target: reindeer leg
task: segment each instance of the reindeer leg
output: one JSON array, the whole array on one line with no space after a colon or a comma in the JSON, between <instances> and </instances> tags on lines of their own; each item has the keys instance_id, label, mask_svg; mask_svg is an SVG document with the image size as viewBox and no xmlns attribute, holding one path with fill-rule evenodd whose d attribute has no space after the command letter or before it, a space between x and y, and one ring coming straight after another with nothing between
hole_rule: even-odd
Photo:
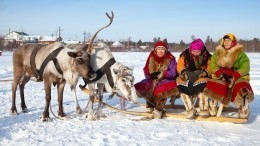
<instances>
[{"instance_id":1,"label":"reindeer leg","mask_svg":"<svg viewBox=\"0 0 260 146\"><path fill-rule=\"evenodd\" d=\"M96 117L94 115L94 111L93 107L95 99L95 95L94 91L95 89L94 88L94 84L89 84L89 88L90 92L89 99L88 115L87 116L88 120L94 121L95 119L96 121Z\"/></svg>"},{"instance_id":2,"label":"reindeer leg","mask_svg":"<svg viewBox=\"0 0 260 146\"><path fill-rule=\"evenodd\" d=\"M66 116L63 110L63 93L65 85L66 82L64 81L62 82L57 84L58 99L59 108L58 115L60 118L64 118Z\"/></svg>"},{"instance_id":3,"label":"reindeer leg","mask_svg":"<svg viewBox=\"0 0 260 146\"><path fill-rule=\"evenodd\" d=\"M46 103L45 106L44 111L41 118L43 122L44 121L48 121L50 120L49 113L49 109L51 98L51 85L53 84L46 80L44 81L45 93L45 99Z\"/></svg>"},{"instance_id":4,"label":"reindeer leg","mask_svg":"<svg viewBox=\"0 0 260 146\"><path fill-rule=\"evenodd\" d=\"M12 115L16 115L18 114L16 106L16 95L17 87L19 83L19 82L24 75L23 70L21 66L17 65L14 64L14 73L13 77L12 90L12 98L11 113Z\"/></svg>"},{"instance_id":5,"label":"reindeer leg","mask_svg":"<svg viewBox=\"0 0 260 146\"><path fill-rule=\"evenodd\" d=\"M18 113L17 114L16 102L16 93L18 82L20 78L18 79L14 78L12 85L12 99L11 114L14 115L14 114L17 115Z\"/></svg>"},{"instance_id":6,"label":"reindeer leg","mask_svg":"<svg viewBox=\"0 0 260 146\"><path fill-rule=\"evenodd\" d=\"M25 75L22 79L21 83L19 85L20 92L21 104L22 112L24 113L28 112L27 105L26 107L24 96L24 87L26 83L30 80L30 77L27 77Z\"/></svg>"},{"instance_id":7,"label":"reindeer leg","mask_svg":"<svg viewBox=\"0 0 260 146\"><path fill-rule=\"evenodd\" d=\"M76 93L76 86L75 85L71 85L72 96L73 96L75 104L75 110L77 114L82 114L83 112L80 106L79 105Z\"/></svg>"},{"instance_id":8,"label":"reindeer leg","mask_svg":"<svg viewBox=\"0 0 260 146\"><path fill-rule=\"evenodd\" d=\"M97 118L103 117L103 118L107 116L104 114L103 115L102 108L103 94L104 84L103 83L99 83L97 84L98 90L98 106L96 114L97 114Z\"/></svg>"},{"instance_id":9,"label":"reindeer leg","mask_svg":"<svg viewBox=\"0 0 260 146\"><path fill-rule=\"evenodd\" d=\"M119 96L120 98L120 106L122 110L126 110L126 100L123 98L125 97Z\"/></svg>"}]
</instances>

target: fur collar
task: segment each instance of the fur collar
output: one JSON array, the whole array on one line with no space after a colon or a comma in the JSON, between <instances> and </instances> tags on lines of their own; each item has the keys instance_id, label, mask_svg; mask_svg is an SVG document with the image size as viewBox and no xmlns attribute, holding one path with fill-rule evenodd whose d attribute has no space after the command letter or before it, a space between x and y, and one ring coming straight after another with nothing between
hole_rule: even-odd
<instances>
[{"instance_id":1,"label":"fur collar","mask_svg":"<svg viewBox=\"0 0 260 146\"><path fill-rule=\"evenodd\" d=\"M157 72L158 71L162 72L167 70L171 60L170 58L165 58L160 62L158 62L154 59L156 58L152 56L151 58L150 56L149 63L148 69L149 67L149 73Z\"/></svg>"},{"instance_id":2,"label":"fur collar","mask_svg":"<svg viewBox=\"0 0 260 146\"><path fill-rule=\"evenodd\" d=\"M222 67L232 68L233 67L236 60L243 47L241 44L237 44L237 45L228 50L227 50L222 46L221 45L217 46L216 51L217 52L215 52L218 58L217 57L216 62L217 66Z\"/></svg>"}]
</instances>

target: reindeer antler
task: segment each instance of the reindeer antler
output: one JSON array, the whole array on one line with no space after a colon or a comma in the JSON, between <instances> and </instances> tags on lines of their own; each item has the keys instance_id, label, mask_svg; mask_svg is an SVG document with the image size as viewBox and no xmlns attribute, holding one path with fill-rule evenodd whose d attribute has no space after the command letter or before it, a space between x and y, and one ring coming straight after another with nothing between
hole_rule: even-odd
<instances>
[{"instance_id":1,"label":"reindeer antler","mask_svg":"<svg viewBox=\"0 0 260 146\"><path fill-rule=\"evenodd\" d=\"M99 29L93 36L94 37L92 37L87 49L87 52L90 53L93 48L92 45L94 40L99 32L105 28L106 28L111 25L113 21L114 15L113 11L111 11L112 16L108 16L110 15L107 13L106 14L107 16L110 20L109 24Z\"/></svg>"}]
</instances>

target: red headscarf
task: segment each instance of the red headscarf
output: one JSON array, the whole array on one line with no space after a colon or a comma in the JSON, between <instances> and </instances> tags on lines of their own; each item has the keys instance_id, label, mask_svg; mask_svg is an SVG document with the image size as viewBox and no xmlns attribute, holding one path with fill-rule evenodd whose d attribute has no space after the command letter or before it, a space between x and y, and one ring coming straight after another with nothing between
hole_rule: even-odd
<instances>
[{"instance_id":1,"label":"red headscarf","mask_svg":"<svg viewBox=\"0 0 260 146\"><path fill-rule=\"evenodd\" d=\"M164 63L162 62L166 59L171 59L175 57L169 52L167 48L167 44L161 41L160 41L156 43L155 42L154 49L149 55L146 61L146 63L144 69L145 74L147 75L151 74L149 72L149 62L150 58L154 58L155 61L159 64ZM164 47L166 50L166 52L164 56L160 57L156 54L156 48L160 46L160 47Z\"/></svg>"}]
</instances>

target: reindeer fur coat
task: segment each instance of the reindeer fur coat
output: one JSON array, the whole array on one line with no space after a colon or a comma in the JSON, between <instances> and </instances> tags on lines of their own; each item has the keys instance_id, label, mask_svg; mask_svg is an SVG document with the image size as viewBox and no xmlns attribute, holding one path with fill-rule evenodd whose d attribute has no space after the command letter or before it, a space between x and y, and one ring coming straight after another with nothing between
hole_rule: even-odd
<instances>
[{"instance_id":1,"label":"reindeer fur coat","mask_svg":"<svg viewBox=\"0 0 260 146\"><path fill-rule=\"evenodd\" d=\"M174 56L169 52L168 52L162 57L158 57L154 51L152 51L147 59L146 64L143 70L144 70L145 79L140 82L135 84L135 86L138 92L143 96L145 96L150 90L153 83L153 81L151 78L151 74L154 72L161 72L163 76L162 80L158 81L157 85L155 87L153 92L153 96L163 96L166 98L173 95L178 94L177 91L176 84L175 80L177 72L176 69L176 61Z\"/></svg>"}]
</instances>

